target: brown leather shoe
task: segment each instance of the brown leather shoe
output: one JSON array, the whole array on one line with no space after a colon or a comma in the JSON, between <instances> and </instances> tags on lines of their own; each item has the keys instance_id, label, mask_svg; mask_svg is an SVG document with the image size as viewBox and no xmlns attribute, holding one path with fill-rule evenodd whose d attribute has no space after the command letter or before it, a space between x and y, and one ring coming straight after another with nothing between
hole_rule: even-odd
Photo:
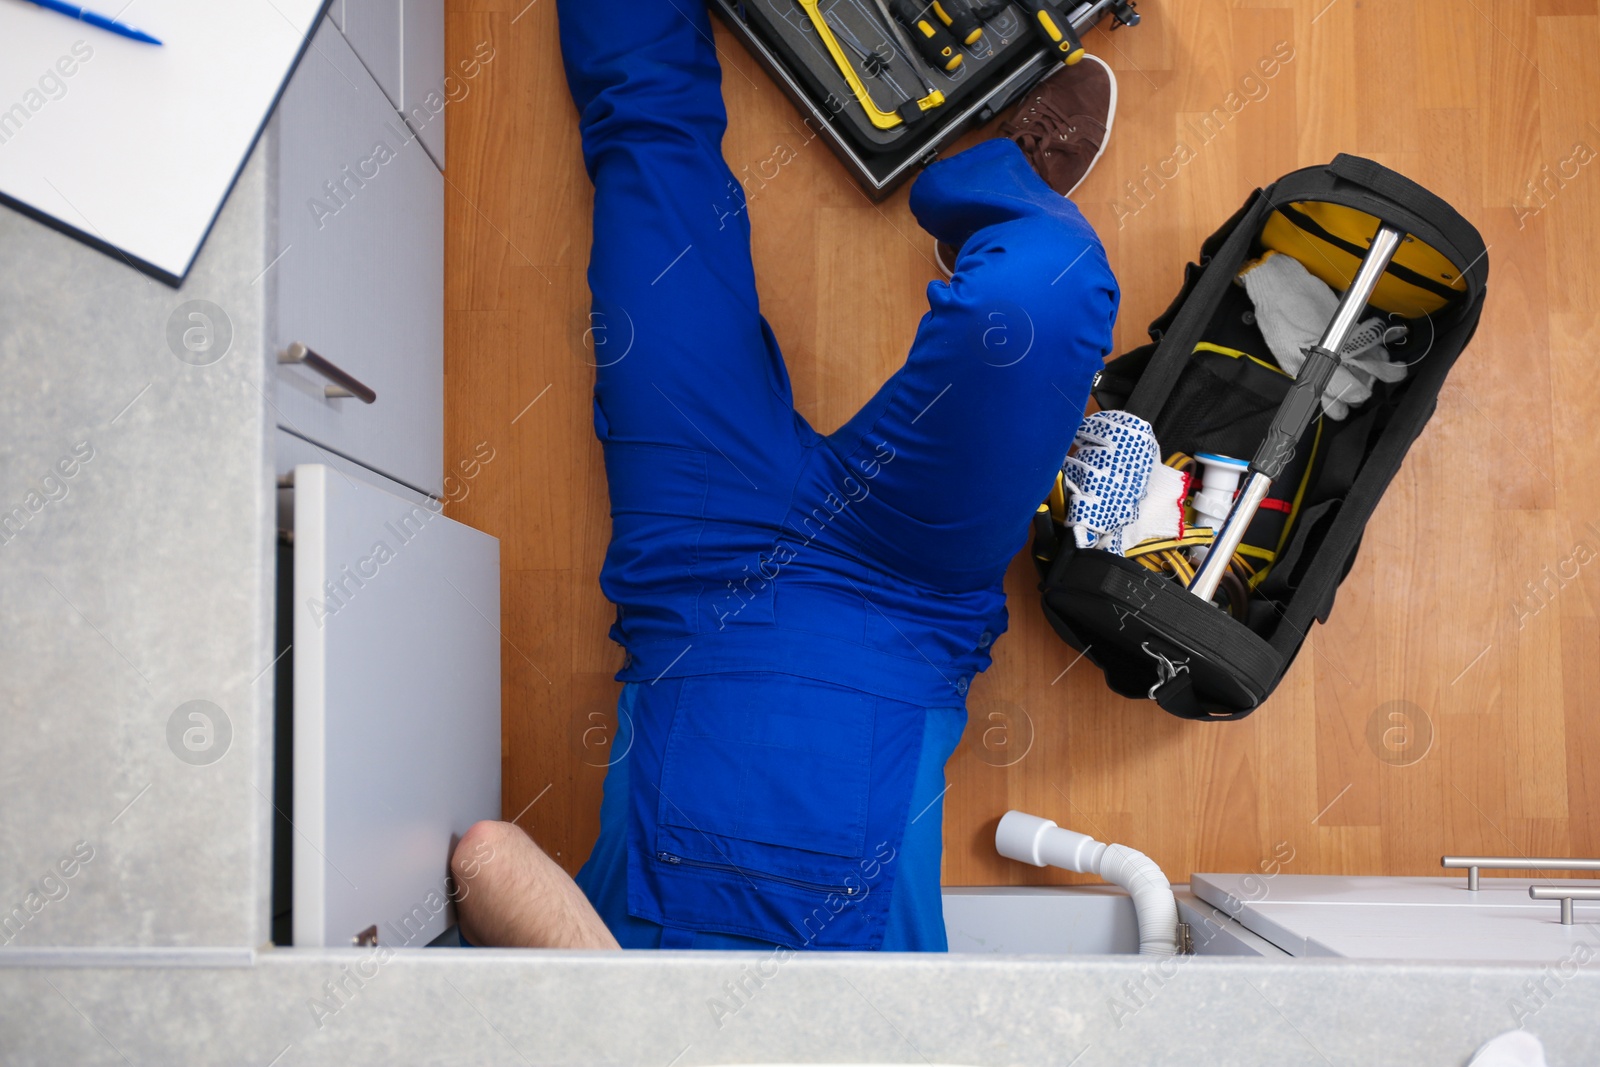
<instances>
[{"instance_id":1,"label":"brown leather shoe","mask_svg":"<svg viewBox=\"0 0 1600 1067\"><path fill-rule=\"evenodd\" d=\"M1065 196L1070 195L1083 181L1104 152L1113 126L1117 97L1117 82L1112 70L1101 58L1087 52L1079 63L1061 67L1040 81L1001 124L996 135L1015 141L1035 170L1051 188ZM940 270L948 277L952 274L957 250L937 242L936 257Z\"/></svg>"},{"instance_id":2,"label":"brown leather shoe","mask_svg":"<svg viewBox=\"0 0 1600 1067\"><path fill-rule=\"evenodd\" d=\"M1106 149L1114 119L1118 86L1111 68L1097 56L1086 53L1080 63L1061 67L1036 85L1000 126L997 135L1015 140L1038 174L1056 191L1068 197L1081 183Z\"/></svg>"}]
</instances>

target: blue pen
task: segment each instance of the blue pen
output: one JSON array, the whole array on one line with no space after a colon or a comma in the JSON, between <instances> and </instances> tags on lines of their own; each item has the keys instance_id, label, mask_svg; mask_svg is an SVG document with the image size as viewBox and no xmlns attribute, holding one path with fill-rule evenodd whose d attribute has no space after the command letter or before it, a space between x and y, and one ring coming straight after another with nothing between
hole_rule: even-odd
<instances>
[{"instance_id":1,"label":"blue pen","mask_svg":"<svg viewBox=\"0 0 1600 1067\"><path fill-rule=\"evenodd\" d=\"M160 40L120 21L59 0L28 0L36 5L57 12L130 39L157 45L163 44Z\"/></svg>"}]
</instances>

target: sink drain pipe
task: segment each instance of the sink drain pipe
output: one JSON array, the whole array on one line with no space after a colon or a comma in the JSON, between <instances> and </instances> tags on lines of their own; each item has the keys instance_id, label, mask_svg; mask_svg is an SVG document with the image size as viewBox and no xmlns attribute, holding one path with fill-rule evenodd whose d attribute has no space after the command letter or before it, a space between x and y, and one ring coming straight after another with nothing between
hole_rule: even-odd
<instances>
[{"instance_id":1,"label":"sink drain pipe","mask_svg":"<svg viewBox=\"0 0 1600 1067\"><path fill-rule=\"evenodd\" d=\"M1177 954L1178 914L1170 883L1156 863L1138 851L1119 844L1106 844L1076 832L1060 828L1055 822L1012 809L1001 818L996 833L996 849L1004 857L1042 867L1046 865L1097 876L1128 891L1136 909L1141 955L1169 956Z\"/></svg>"}]
</instances>

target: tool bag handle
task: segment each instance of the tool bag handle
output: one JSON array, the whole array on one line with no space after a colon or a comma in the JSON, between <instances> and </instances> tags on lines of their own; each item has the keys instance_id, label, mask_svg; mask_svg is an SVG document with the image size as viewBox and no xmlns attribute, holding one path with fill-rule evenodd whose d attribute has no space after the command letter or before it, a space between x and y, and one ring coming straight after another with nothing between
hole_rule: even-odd
<instances>
[{"instance_id":1,"label":"tool bag handle","mask_svg":"<svg viewBox=\"0 0 1600 1067\"><path fill-rule=\"evenodd\" d=\"M1467 304L1486 283L1486 269L1479 270L1485 251L1481 236L1450 204L1431 191L1408 178L1367 158L1341 153L1326 167L1329 173L1346 181L1365 187L1421 220L1429 222L1455 251L1428 241L1453 260L1464 257L1454 265L1468 278L1469 290ZM1384 216L1384 220L1403 225L1402 221Z\"/></svg>"}]
</instances>

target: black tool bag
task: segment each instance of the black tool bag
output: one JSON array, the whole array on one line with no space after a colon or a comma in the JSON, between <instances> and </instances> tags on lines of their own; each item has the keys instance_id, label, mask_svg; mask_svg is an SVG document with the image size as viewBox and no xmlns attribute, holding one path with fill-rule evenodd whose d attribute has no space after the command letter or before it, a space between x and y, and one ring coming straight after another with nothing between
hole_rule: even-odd
<instances>
[{"instance_id":1,"label":"black tool bag","mask_svg":"<svg viewBox=\"0 0 1600 1067\"><path fill-rule=\"evenodd\" d=\"M1269 249L1290 253L1337 291L1344 290L1381 219L1410 235L1386 273L1365 314L1383 313L1407 335L1391 357L1411 365L1402 382L1377 382L1373 396L1341 421L1319 416L1299 447L1309 454L1286 489L1291 520L1275 529L1270 564L1241 619L1190 593L1177 581L1112 552L1077 548L1058 524L1035 539L1045 616L1059 635L1103 670L1109 688L1125 697L1154 699L1166 711L1186 719L1227 720L1245 717L1270 695L1298 653L1313 620L1327 621L1340 583L1353 565L1366 523L1409 449L1434 411L1444 379L1476 329L1486 292L1487 252L1479 232L1440 198L1395 172L1364 158L1341 154L1329 164L1297 171L1256 192L1201 248L1175 301L1148 329L1153 342L1111 361L1097 379L1093 395L1102 408L1124 408L1153 424L1162 453L1210 451L1248 458L1254 453L1291 379L1277 371L1234 279L1245 264Z\"/></svg>"}]
</instances>

